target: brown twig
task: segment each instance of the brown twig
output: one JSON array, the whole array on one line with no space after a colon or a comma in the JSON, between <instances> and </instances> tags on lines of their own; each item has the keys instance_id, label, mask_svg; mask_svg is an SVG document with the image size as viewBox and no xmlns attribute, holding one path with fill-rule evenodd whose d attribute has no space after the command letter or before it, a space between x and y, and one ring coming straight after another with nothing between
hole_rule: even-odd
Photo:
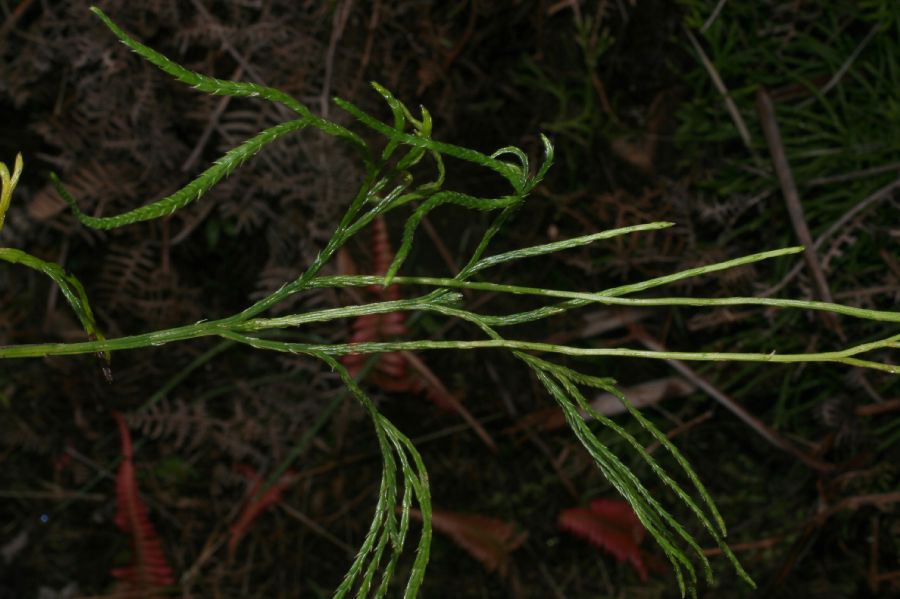
<instances>
[{"instance_id":1,"label":"brown twig","mask_svg":"<svg viewBox=\"0 0 900 599\"><path fill-rule=\"evenodd\" d=\"M381 7L381 0L374 0L371 5L371 11L369 20L367 24L367 36L357 70L348 96L351 100L355 98L357 90L364 79L364 73L371 59L375 35L379 22Z\"/></svg>"},{"instance_id":2,"label":"brown twig","mask_svg":"<svg viewBox=\"0 0 900 599\"><path fill-rule=\"evenodd\" d=\"M410 367L414 369L421 376L431 385L439 389L444 399L451 404L452 408L465 420L476 434L492 452L497 453L497 448L496 443L476 418L447 390L443 384L425 364L412 352L404 351L401 352Z\"/></svg>"},{"instance_id":3,"label":"brown twig","mask_svg":"<svg viewBox=\"0 0 900 599\"><path fill-rule=\"evenodd\" d=\"M351 557L355 555L357 549L342 541L308 516L287 503L280 503L279 508L293 518L299 521L317 535L330 542L343 551L347 556Z\"/></svg>"},{"instance_id":4,"label":"brown twig","mask_svg":"<svg viewBox=\"0 0 900 599\"><path fill-rule=\"evenodd\" d=\"M878 578L879 582L884 582L898 580L896 581L900 581L900 570L889 572L888 573L880 574Z\"/></svg>"},{"instance_id":5,"label":"brown twig","mask_svg":"<svg viewBox=\"0 0 900 599\"><path fill-rule=\"evenodd\" d=\"M677 426L673 429L669 431L665 435L667 439L671 440L677 436L705 422L711 418L713 414L712 410L707 410L699 415ZM661 442L655 441L644 450L649 454L653 454L661 445Z\"/></svg>"},{"instance_id":6,"label":"brown twig","mask_svg":"<svg viewBox=\"0 0 900 599\"><path fill-rule=\"evenodd\" d=\"M806 221L803 209L791 169L787 159L772 101L766 90L761 88L757 94L757 109L762 127L770 152L772 160L784 197L792 225L799 241L804 247L804 258L813 278L818 299L833 304L833 298L815 249L813 240ZM843 341L846 337L835 315L829 312L821 312L822 319L839 337Z\"/></svg>"},{"instance_id":7,"label":"brown twig","mask_svg":"<svg viewBox=\"0 0 900 599\"><path fill-rule=\"evenodd\" d=\"M855 496L843 499L831 507L821 512L816 517L823 521L829 517L839 512L849 510L856 510L862 507L869 506L873 506L883 510L894 504L900 503L900 491L886 493Z\"/></svg>"},{"instance_id":8,"label":"brown twig","mask_svg":"<svg viewBox=\"0 0 900 599\"><path fill-rule=\"evenodd\" d=\"M686 35L708 73L715 87L723 98L726 108L734 123L746 147L758 161L755 151L752 146L752 139L749 130L728 90L714 65L707 56L696 38L690 30L685 28Z\"/></svg>"},{"instance_id":9,"label":"brown twig","mask_svg":"<svg viewBox=\"0 0 900 599\"><path fill-rule=\"evenodd\" d=\"M466 27L460 38L448 52L444 56L440 63L435 60L429 61L426 69L429 73L423 76L420 69L420 83L415 94L420 97L431 85L446 78L452 65L461 53L464 48L469 42L474 33L478 15L478 5L477 0L469 0L470 6L469 16Z\"/></svg>"},{"instance_id":10,"label":"brown twig","mask_svg":"<svg viewBox=\"0 0 900 599\"><path fill-rule=\"evenodd\" d=\"M14 28L18 21L23 15L33 1L34 0L21 0L14 10L10 13L0 28L0 41Z\"/></svg>"},{"instance_id":11,"label":"brown twig","mask_svg":"<svg viewBox=\"0 0 900 599\"><path fill-rule=\"evenodd\" d=\"M466 28L460 38L445 57L441 65L441 71L445 76L452 64L460 54L471 38L474 32L478 14L478 0L470 0L470 10Z\"/></svg>"},{"instance_id":12,"label":"brown twig","mask_svg":"<svg viewBox=\"0 0 900 599\"><path fill-rule=\"evenodd\" d=\"M353 5L353 0L344 0L339 6L335 7L332 24L332 30L326 55L324 77L321 94L319 99L321 116L327 119L329 115L329 110L331 90L334 66L334 59L338 43L342 36Z\"/></svg>"},{"instance_id":13,"label":"brown twig","mask_svg":"<svg viewBox=\"0 0 900 599\"><path fill-rule=\"evenodd\" d=\"M793 548L775 580L776 585L782 581L796 564L799 557L799 548L807 541L814 530L821 525L831 516L841 511L852 510L871 505L884 509L888 506L900 502L900 492L858 496L847 498L828 508L823 510L804 522L801 526L802 531L800 536L794 544ZM767 549L785 540L788 535L777 535L764 539L741 544L729 545L734 552L757 549ZM722 551L719 547L703 549L704 556L711 557L720 555ZM887 580L886 576L897 575L892 573L887 575L883 574L877 577L878 581Z\"/></svg>"},{"instance_id":14,"label":"brown twig","mask_svg":"<svg viewBox=\"0 0 900 599\"><path fill-rule=\"evenodd\" d=\"M426 215L421 219L421 223L429 237L432 241L441 257L449 269L451 273L456 273L460 271L459 267L440 235Z\"/></svg>"},{"instance_id":15,"label":"brown twig","mask_svg":"<svg viewBox=\"0 0 900 599\"><path fill-rule=\"evenodd\" d=\"M825 244L823 243L859 214L876 203L891 196L893 192L900 188L900 177L892 182L876 191L853 207L818 237L812 247L816 252ZM773 295L779 291L799 273L803 266L803 261L799 261L778 284L759 294L766 297Z\"/></svg>"},{"instance_id":16,"label":"brown twig","mask_svg":"<svg viewBox=\"0 0 900 599\"><path fill-rule=\"evenodd\" d=\"M720 14L727 0L719 0L719 1L710 15L699 30L701 34L704 34L713 24Z\"/></svg>"},{"instance_id":17,"label":"brown twig","mask_svg":"<svg viewBox=\"0 0 900 599\"><path fill-rule=\"evenodd\" d=\"M223 96L214 109L201 135L190 154L181 167L181 172L188 172L193 166L199 158L209 139L213 131L217 127L219 120L229 104L233 96ZM243 66L239 65L229 78L236 81L243 76L244 70Z\"/></svg>"},{"instance_id":18,"label":"brown twig","mask_svg":"<svg viewBox=\"0 0 900 599\"><path fill-rule=\"evenodd\" d=\"M774 585L779 585L783 582L799 560L802 549L809 541L815 530L823 525L828 518L842 511L849 510L855 510L865 506L873 506L883 509L896 503L900 503L900 492L857 496L846 498L831 506L824 508L803 523L800 536L794 543L778 574L774 579Z\"/></svg>"},{"instance_id":19,"label":"brown twig","mask_svg":"<svg viewBox=\"0 0 900 599\"><path fill-rule=\"evenodd\" d=\"M886 164L858 170L837 175L818 177L807 181L806 185L811 187L855 180L875 176L886 173L900 171L900 162L894 162Z\"/></svg>"},{"instance_id":20,"label":"brown twig","mask_svg":"<svg viewBox=\"0 0 900 599\"><path fill-rule=\"evenodd\" d=\"M900 410L900 398L886 401L882 403L876 403L860 406L855 409L855 414L861 417L878 415L894 411Z\"/></svg>"},{"instance_id":21,"label":"brown twig","mask_svg":"<svg viewBox=\"0 0 900 599\"><path fill-rule=\"evenodd\" d=\"M865 37L846 60L830 80L824 85L816 96L817 98L825 95L836 85L841 81L863 50L874 37L881 27L881 24L876 23Z\"/></svg>"},{"instance_id":22,"label":"brown twig","mask_svg":"<svg viewBox=\"0 0 900 599\"><path fill-rule=\"evenodd\" d=\"M737 552L752 550L757 550L768 549L777 545L785 540L785 535L777 535L775 536L749 542L737 544L730 544L729 547L732 551ZM717 546L711 548L703 549L703 554L708 557L714 557L722 554L723 550Z\"/></svg>"},{"instance_id":23,"label":"brown twig","mask_svg":"<svg viewBox=\"0 0 900 599\"><path fill-rule=\"evenodd\" d=\"M833 465L822 461L805 453L747 411L734 400L721 391L680 360L666 360L670 365L697 386L702 389L772 445L796 458L812 469L821 472L828 472L834 469ZM647 348L656 351L667 351L663 345L651 336L640 325L631 325L635 337Z\"/></svg>"},{"instance_id":24,"label":"brown twig","mask_svg":"<svg viewBox=\"0 0 900 599\"><path fill-rule=\"evenodd\" d=\"M896 279L900 282L900 262L889 252L884 247L878 252L885 264Z\"/></svg>"},{"instance_id":25,"label":"brown twig","mask_svg":"<svg viewBox=\"0 0 900 599\"><path fill-rule=\"evenodd\" d=\"M70 502L76 501L101 502L109 501L109 494L93 493L87 493L75 490L68 490L57 485L48 485L50 490L44 491L18 490L0 490L0 498L6 499L27 500L66 500Z\"/></svg>"},{"instance_id":26,"label":"brown twig","mask_svg":"<svg viewBox=\"0 0 900 599\"><path fill-rule=\"evenodd\" d=\"M187 596L191 596L189 592L190 587L198 576L200 571L203 567L228 540L228 535L222 531L217 527L207 538L196 560L187 568L183 572L178 581L179 584ZM236 515L237 505L231 516Z\"/></svg>"},{"instance_id":27,"label":"brown twig","mask_svg":"<svg viewBox=\"0 0 900 599\"><path fill-rule=\"evenodd\" d=\"M547 459L567 493L575 500L579 500L579 495L572 480L562 469L562 459L555 457L552 451L534 430L532 426L524 426L519 430L523 430L528 439ZM490 377L500 391L501 396L510 418L517 419L518 412L508 393L507 389L491 362L486 362L486 368Z\"/></svg>"},{"instance_id":28,"label":"brown twig","mask_svg":"<svg viewBox=\"0 0 900 599\"><path fill-rule=\"evenodd\" d=\"M871 531L870 536L870 551L868 573L868 582L870 591L874 594L877 594L879 585L878 551L879 545L879 519L877 514L871 517L870 526Z\"/></svg>"}]
</instances>

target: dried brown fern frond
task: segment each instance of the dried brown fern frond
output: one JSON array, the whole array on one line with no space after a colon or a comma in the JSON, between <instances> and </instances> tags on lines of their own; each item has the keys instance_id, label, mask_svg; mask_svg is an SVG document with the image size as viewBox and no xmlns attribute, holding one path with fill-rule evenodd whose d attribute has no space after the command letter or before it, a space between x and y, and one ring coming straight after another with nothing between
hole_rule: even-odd
<instances>
[{"instance_id":1,"label":"dried brown fern frond","mask_svg":"<svg viewBox=\"0 0 900 599\"><path fill-rule=\"evenodd\" d=\"M245 139L254 135L261 130L272 126L278 122L274 115L265 115L261 111L242 108L228 110L218 119L217 130L224 139L224 143L219 145L218 152L226 151L232 147L236 140Z\"/></svg>"},{"instance_id":2,"label":"dried brown fern frond","mask_svg":"<svg viewBox=\"0 0 900 599\"><path fill-rule=\"evenodd\" d=\"M145 326L169 326L181 322L197 320L201 315L200 303L201 289L181 283L179 273L172 264L165 262L160 242L149 239L140 241L114 242L109 249L95 284L104 309L110 317L127 314L129 318L137 319Z\"/></svg>"},{"instance_id":3,"label":"dried brown fern frond","mask_svg":"<svg viewBox=\"0 0 900 599\"><path fill-rule=\"evenodd\" d=\"M659 264L678 261L692 243L690 228L673 228L649 232L647 236L632 237L624 236L611 239L606 246L610 254L601 260L586 259L582 264L575 262L569 263L598 273L605 272L624 279L631 277L651 274ZM589 218L572 208L566 210L584 224L587 230L594 230L613 225L622 226L629 222L661 218L684 222L679 205L664 200L663 188L653 187L633 193L621 188L595 197L592 203Z\"/></svg>"},{"instance_id":4,"label":"dried brown fern frond","mask_svg":"<svg viewBox=\"0 0 900 599\"><path fill-rule=\"evenodd\" d=\"M153 278L159 264L159 244L151 240L145 240L137 243L114 243L109 249L97 279L96 288L105 310L114 313L121 307L126 307L154 292L157 281Z\"/></svg>"},{"instance_id":5,"label":"dried brown fern frond","mask_svg":"<svg viewBox=\"0 0 900 599\"><path fill-rule=\"evenodd\" d=\"M190 393L172 398L164 397L129 414L128 421L131 426L140 430L149 439L164 439L167 445L185 455L193 455L214 448L236 462L249 461L262 466L272 460L282 459L290 449L292 441L297 439L310 425L328 397L334 382L333 378L312 372L308 365L295 364L285 364L286 375L260 384L251 379L236 379L227 384L228 392L208 399Z\"/></svg>"},{"instance_id":6,"label":"dried brown fern frond","mask_svg":"<svg viewBox=\"0 0 900 599\"><path fill-rule=\"evenodd\" d=\"M202 15L197 15L182 25L174 35L174 40L183 53L189 48L204 47L209 47L220 45L223 39L232 39L238 30L234 26L230 26L218 21L212 21Z\"/></svg>"},{"instance_id":7,"label":"dried brown fern frond","mask_svg":"<svg viewBox=\"0 0 900 599\"><path fill-rule=\"evenodd\" d=\"M269 208L268 203L263 199L248 194L238 201L224 202L220 204L219 211L226 220L232 224L236 233L251 233L257 231L262 225L274 220L275 212Z\"/></svg>"},{"instance_id":8,"label":"dried brown fern frond","mask_svg":"<svg viewBox=\"0 0 900 599\"><path fill-rule=\"evenodd\" d=\"M258 274L254 292L249 296L253 301L266 297L281 286L285 280L290 280L297 277L302 271L299 267L279 266L272 264L266 264ZM278 306L273 309L273 313L278 314L287 313L296 309L307 302L309 298L298 294L286 301L284 306ZM287 239L287 237L279 237L276 243Z\"/></svg>"},{"instance_id":9,"label":"dried brown fern frond","mask_svg":"<svg viewBox=\"0 0 900 599\"><path fill-rule=\"evenodd\" d=\"M143 321L153 328L172 326L179 323L198 321L202 316L201 300L203 293L200 288L186 285L180 282L180 278L177 272L170 268L161 267L150 273L157 287L144 293L142 297L134 298L133 305Z\"/></svg>"},{"instance_id":10,"label":"dried brown fern frond","mask_svg":"<svg viewBox=\"0 0 900 599\"><path fill-rule=\"evenodd\" d=\"M192 452L203 445L208 438L214 425L213 418L206 413L205 402L199 401L186 402L179 398L172 400L164 398L140 410L133 411L126 416L130 427L140 430L144 436L153 439L166 438L176 450Z\"/></svg>"},{"instance_id":11,"label":"dried brown fern frond","mask_svg":"<svg viewBox=\"0 0 900 599\"><path fill-rule=\"evenodd\" d=\"M6 424L0 425L0 447L4 447L8 450L24 450L30 453L41 455L46 455L50 453L52 445L50 439L37 433L25 420L15 415L12 415L4 419Z\"/></svg>"},{"instance_id":12,"label":"dried brown fern frond","mask_svg":"<svg viewBox=\"0 0 900 599\"><path fill-rule=\"evenodd\" d=\"M259 464L266 460L266 452L253 443L263 437L264 426L244 410L240 402L230 402L233 411L225 415L208 412L204 402L194 399L184 400L180 399L170 400L164 398L141 410L137 410L128 417L129 425L140 430L148 439L165 439L169 446L187 456L193 455L195 451L204 451L213 446L235 460L251 460ZM223 411L223 402L218 402L217 411Z\"/></svg>"},{"instance_id":13,"label":"dried brown fern frond","mask_svg":"<svg viewBox=\"0 0 900 599\"><path fill-rule=\"evenodd\" d=\"M139 195L140 189L135 180L135 172L126 165L117 163L94 161L79 164L66 179L67 188L85 199L86 208L93 213L117 212L128 207Z\"/></svg>"},{"instance_id":14,"label":"dried brown fern frond","mask_svg":"<svg viewBox=\"0 0 900 599\"><path fill-rule=\"evenodd\" d=\"M760 210L764 208L762 201L771 195L771 191L767 190L753 197L737 196L727 198L700 196L696 198L693 206L701 222L711 223L719 226L723 230L731 230L740 218L752 210Z\"/></svg>"},{"instance_id":15,"label":"dried brown fern frond","mask_svg":"<svg viewBox=\"0 0 900 599\"><path fill-rule=\"evenodd\" d=\"M716 293L723 295L738 295L749 292L754 282L758 280L758 272L754 264L748 264L731 269L721 274L719 282L722 290ZM690 268L703 266L728 259L733 257L722 248L710 248L705 252L703 260L682 260L677 263L677 267ZM692 285L680 285L691 290Z\"/></svg>"}]
</instances>

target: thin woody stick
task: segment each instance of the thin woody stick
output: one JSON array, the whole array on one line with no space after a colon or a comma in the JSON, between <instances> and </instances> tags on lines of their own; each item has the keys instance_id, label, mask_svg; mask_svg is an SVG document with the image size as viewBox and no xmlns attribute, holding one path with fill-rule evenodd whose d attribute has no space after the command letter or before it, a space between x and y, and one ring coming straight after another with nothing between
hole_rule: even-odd
<instances>
[{"instance_id":1,"label":"thin woody stick","mask_svg":"<svg viewBox=\"0 0 900 599\"><path fill-rule=\"evenodd\" d=\"M680 360L666 360L672 367L697 386L708 394L736 416L772 445L793 456L809 467L820 472L827 472L833 470L834 466L815 457L809 455L799 449L760 420L751 414L740 405ZM664 346L638 325L632 325L631 329L634 333L637 340L649 349L656 351L665 351Z\"/></svg>"},{"instance_id":2,"label":"thin woody stick","mask_svg":"<svg viewBox=\"0 0 900 599\"><path fill-rule=\"evenodd\" d=\"M689 29L685 29L686 34L690 42L708 73L714 85L724 100L726 108L734 123L746 147L756 156L752 146L752 139L749 130L728 90L715 67L707 56L694 35Z\"/></svg>"},{"instance_id":3,"label":"thin woody stick","mask_svg":"<svg viewBox=\"0 0 900 599\"><path fill-rule=\"evenodd\" d=\"M814 247L814 243L806 221L799 195L785 151L771 98L764 88L760 88L757 94L757 109L776 173L780 183L792 225L799 241L804 247L804 258L812 275L817 297L823 301L832 302L832 295ZM822 314L823 321L843 340L847 339L835 315Z\"/></svg>"}]
</instances>

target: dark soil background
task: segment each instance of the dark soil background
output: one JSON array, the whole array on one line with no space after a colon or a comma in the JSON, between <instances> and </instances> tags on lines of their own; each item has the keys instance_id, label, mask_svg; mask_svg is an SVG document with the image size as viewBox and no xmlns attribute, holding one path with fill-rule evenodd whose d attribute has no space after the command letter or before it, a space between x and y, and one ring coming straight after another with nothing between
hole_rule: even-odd
<instances>
[{"instance_id":1,"label":"dark soil background","mask_svg":"<svg viewBox=\"0 0 900 599\"><path fill-rule=\"evenodd\" d=\"M673 220L678 226L495 269L493 281L570 290L596 290L797 243L752 100L762 85L772 91L814 239L858 204L897 180L900 154L900 16L893 2L780 2L512 0L500 2L213 0L111 1L98 4L133 36L192 70L226 79L257 81L284 90L327 117L355 126L328 98L338 95L385 119L390 114L367 82L377 80L410 106L425 105L434 116L436 139L488 152L514 144L539 160L541 131L556 144L557 164L492 246L492 253L643 222ZM94 356L0 362L0 598L116 596L110 570L129 563L129 540L115 526L114 472L120 445L111 409L127 414L136 443L139 484L184 597L330 597L368 528L381 474L376 442L362 408L346 400L299 456L296 443L343 388L335 375L311 361L200 340L113 355L114 384L106 384ZM205 96L183 86L128 52L81 2L0 1L0 161L22 152L26 163L0 242L65 266L88 290L102 331L114 338L232 314L298 276L326 243L362 172L350 152L330 138L307 130L274 143L202 199L170 217L101 233L81 226L49 185L47 173L54 170L88 214L115 214L173 193L236 144L287 117L268 102ZM655 383L645 414L678 445L708 486L729 526L729 541L760 590L749 590L668 490L650 487L712 554L717 583L698 590L703 597L884 597L900 592L900 436L898 376L835 365L693 364L689 377L664 362L604 359L576 363L587 373L615 377L627 394L640 383ZM545 425L556 416L553 400L511 355L492 352L428 352L426 362L484 426L499 446L492 454L454 413L438 409L423 397L367 388L385 414L418 445L427 465L436 507L512 521L528 538L510 557L506 573L491 572L447 537L436 533L422 597L675 597L678 592L670 571L655 572L644 582L628 564L557 528L559 512L616 493L568 430ZM789 353L825 351L897 334L897 326L841 318L841 326L806 313L758 309L632 311L592 308L509 332L515 337L588 346ZM900 301L900 224L896 194L888 193L848 220L819 251L836 302L894 311ZM0 345L83 340L84 333L55 288L41 274L6 264L0 270ZM432 213L404 270L445 277L467 257L489 218L449 208ZM796 259L781 259L676 284L663 294L715 297L758 295L785 281L774 296L818 299L808 273L785 280ZM222 542L247 490L236 464L270 473L288 460L300 479L250 530L232 560ZM689 35L694 35L732 92L753 140L744 144ZM471 339L475 331L426 315L410 323L414 338ZM359 296L328 290L302 295L275 310L284 313L355 303ZM457 188L489 195L500 183L475 169L453 163L448 173ZM480 309L492 314L525 309L528 299L485 296ZM368 273L372 252L362 235L346 256ZM309 330L321 342L345 343L350 325ZM714 395L739 404L770 433L768 440ZM648 466L635 458L627 465L651 485ZM387 222L397 245L402 220ZM896 352L872 358L897 363ZM635 435L638 425L616 416Z\"/></svg>"}]
</instances>

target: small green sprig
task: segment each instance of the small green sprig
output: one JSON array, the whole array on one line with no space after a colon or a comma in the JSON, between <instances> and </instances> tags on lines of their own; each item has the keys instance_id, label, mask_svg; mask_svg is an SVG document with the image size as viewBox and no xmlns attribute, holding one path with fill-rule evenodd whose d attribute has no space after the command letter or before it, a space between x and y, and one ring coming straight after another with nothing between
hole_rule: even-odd
<instances>
[{"instance_id":1,"label":"small green sprig","mask_svg":"<svg viewBox=\"0 0 900 599\"><path fill-rule=\"evenodd\" d=\"M103 341L105 338L97 326L85 289L76 277L67 273L60 265L43 260L18 249L10 248L0 248L0 260L13 264L19 264L47 275L56 283L64 297L75 313L85 331L91 339ZM24 163L21 153L17 153L12 174L11 175L6 164L0 162L0 231L2 231L6 214L9 208L12 196L24 167ZM109 362L110 356L108 350L99 350L105 360Z\"/></svg>"},{"instance_id":2,"label":"small green sprig","mask_svg":"<svg viewBox=\"0 0 900 599\"><path fill-rule=\"evenodd\" d=\"M0 230L2 230L4 223L6 214L10 205L12 194L17 184L23 168L23 161L21 153L17 153L12 174L11 175L6 163L0 162Z\"/></svg>"}]
</instances>

